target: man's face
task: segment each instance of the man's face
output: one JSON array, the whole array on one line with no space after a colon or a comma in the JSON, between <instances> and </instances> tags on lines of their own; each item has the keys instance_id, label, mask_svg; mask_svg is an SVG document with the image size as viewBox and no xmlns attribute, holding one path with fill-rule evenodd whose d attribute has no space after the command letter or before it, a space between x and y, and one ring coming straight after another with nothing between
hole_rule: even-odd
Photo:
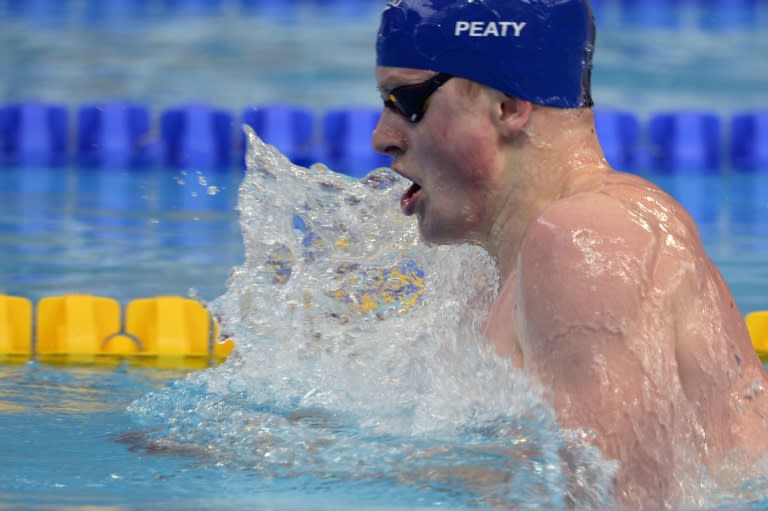
<instances>
[{"instance_id":1,"label":"man's face","mask_svg":"<svg viewBox=\"0 0 768 511\"><path fill-rule=\"evenodd\" d=\"M499 137L494 121L493 103L483 90L468 93L468 84L460 78L453 78L436 90L430 99L428 109L421 120L415 123L389 108L384 109L373 135L373 144L376 149L393 157L392 169L414 182L401 198L401 206L405 215L417 215L420 231L424 240L431 243L448 243L483 240L490 228L493 199L497 191L494 182L500 168ZM378 67L376 73L378 85L383 97L395 87L423 82L435 76L435 72L398 68Z\"/></svg>"}]
</instances>

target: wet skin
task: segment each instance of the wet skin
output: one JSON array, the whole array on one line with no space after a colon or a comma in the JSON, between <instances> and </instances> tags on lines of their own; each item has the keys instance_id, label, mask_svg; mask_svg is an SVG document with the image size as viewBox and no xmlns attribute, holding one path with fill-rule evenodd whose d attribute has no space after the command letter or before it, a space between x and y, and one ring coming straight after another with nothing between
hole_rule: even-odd
<instances>
[{"instance_id":1,"label":"wet skin","mask_svg":"<svg viewBox=\"0 0 768 511\"><path fill-rule=\"evenodd\" d=\"M488 89L469 95L456 78L437 90L422 121L416 124L385 109L372 138L375 148L393 157L393 169L419 185L406 191L401 202L404 213L416 215L423 240L430 243L474 243L483 246L498 263L503 285L488 315L485 334L498 353L532 375L548 389L563 428L588 428L607 457L622 462L615 480L618 504L628 507L667 507L676 505L680 496L679 480L703 465L715 472L727 455L742 454L747 462L768 450L766 375L753 349L742 317L722 276L703 250L695 224L683 208L659 188L636 176L615 171L606 164L596 136L591 112L548 110ZM431 72L379 67L376 74L381 91L427 79Z\"/></svg>"}]
</instances>

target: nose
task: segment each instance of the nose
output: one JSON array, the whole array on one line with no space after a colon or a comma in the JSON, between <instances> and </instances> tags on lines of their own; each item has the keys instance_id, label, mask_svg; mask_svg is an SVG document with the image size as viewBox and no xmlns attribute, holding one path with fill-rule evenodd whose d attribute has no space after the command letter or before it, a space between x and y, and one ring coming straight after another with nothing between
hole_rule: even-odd
<instances>
[{"instance_id":1,"label":"nose","mask_svg":"<svg viewBox=\"0 0 768 511\"><path fill-rule=\"evenodd\" d=\"M372 135L372 145L376 151L387 155L393 158L395 158L405 152L407 145L406 137L400 129L397 129L397 115L384 107Z\"/></svg>"}]
</instances>

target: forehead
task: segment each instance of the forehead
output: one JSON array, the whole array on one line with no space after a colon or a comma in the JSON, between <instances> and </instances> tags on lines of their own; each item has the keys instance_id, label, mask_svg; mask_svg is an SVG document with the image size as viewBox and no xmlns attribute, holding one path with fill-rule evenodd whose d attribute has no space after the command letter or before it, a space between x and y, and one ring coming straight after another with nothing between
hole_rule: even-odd
<instances>
[{"instance_id":1,"label":"forehead","mask_svg":"<svg viewBox=\"0 0 768 511\"><path fill-rule=\"evenodd\" d=\"M411 84L421 82L433 76L436 72L417 69L380 66L376 66L376 79L379 90L384 91L388 91L401 85Z\"/></svg>"}]
</instances>

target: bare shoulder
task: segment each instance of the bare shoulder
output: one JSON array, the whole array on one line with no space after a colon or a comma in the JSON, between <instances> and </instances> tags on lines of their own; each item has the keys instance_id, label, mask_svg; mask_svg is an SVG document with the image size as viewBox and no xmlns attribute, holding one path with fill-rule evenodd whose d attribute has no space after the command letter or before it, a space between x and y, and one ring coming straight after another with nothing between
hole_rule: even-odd
<instances>
[{"instance_id":1,"label":"bare shoulder","mask_svg":"<svg viewBox=\"0 0 768 511\"><path fill-rule=\"evenodd\" d=\"M658 248L659 240L658 232L663 229L656 217L634 203L629 198L591 191L578 193L555 202L542 211L528 226L520 248L517 268L521 273L560 276L568 281L585 278L591 280L612 275L634 280L651 260Z\"/></svg>"},{"instance_id":2,"label":"bare shoulder","mask_svg":"<svg viewBox=\"0 0 768 511\"><path fill-rule=\"evenodd\" d=\"M705 258L695 228L684 210L663 192L641 180L628 179L605 184L596 190L581 191L551 204L529 225L520 248L517 267L517 293L526 312L525 333L529 345L544 360L553 361L546 351L556 346L565 352L582 349L585 342L624 344L644 326L649 316L667 314L665 308L680 295L680 289L695 272L699 259ZM658 299L658 289L664 289L665 297ZM658 342L664 343L664 336L658 336Z\"/></svg>"},{"instance_id":3,"label":"bare shoulder","mask_svg":"<svg viewBox=\"0 0 768 511\"><path fill-rule=\"evenodd\" d=\"M576 194L556 202L545 209L528 227L518 255L518 285L531 319L542 318L530 323L553 326L552 315L570 323L594 320L596 311L629 310L638 304L639 294L647 282L648 264L652 264L657 238L644 220L633 215L621 200L597 191Z\"/></svg>"},{"instance_id":4,"label":"bare shoulder","mask_svg":"<svg viewBox=\"0 0 768 511\"><path fill-rule=\"evenodd\" d=\"M701 245L697 229L689 214L671 197L654 185L636 176L613 173L597 186L568 196L553 203L543 210L528 227L522 242L518 259L518 270L535 279L548 275L560 279L557 285L568 283L572 285L600 285L605 292L608 285L638 287L651 284L650 279L669 278L680 274L676 270L681 266L694 267L707 258Z\"/></svg>"}]
</instances>

